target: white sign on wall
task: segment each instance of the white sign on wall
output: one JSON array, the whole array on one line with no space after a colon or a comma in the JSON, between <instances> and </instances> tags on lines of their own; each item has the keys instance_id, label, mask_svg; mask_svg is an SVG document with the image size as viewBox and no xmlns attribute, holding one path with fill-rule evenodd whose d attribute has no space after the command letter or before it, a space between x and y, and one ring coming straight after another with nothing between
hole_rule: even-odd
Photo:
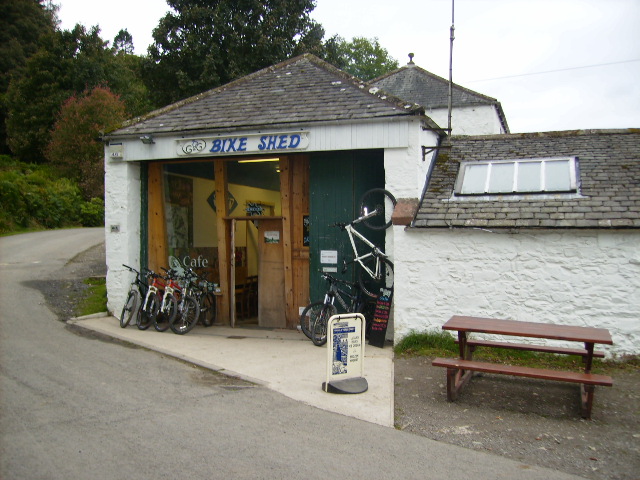
<instances>
[{"instance_id":1,"label":"white sign on wall","mask_svg":"<svg viewBox=\"0 0 640 480\"><path fill-rule=\"evenodd\" d=\"M338 254L337 250L321 250L320 253L320 263L323 264L337 264L338 262Z\"/></svg>"},{"instance_id":2,"label":"white sign on wall","mask_svg":"<svg viewBox=\"0 0 640 480\"><path fill-rule=\"evenodd\" d=\"M211 156L220 155L264 153L269 154L303 150L309 147L308 132L288 132L282 133L235 135L191 139L177 140L177 156Z\"/></svg>"}]
</instances>

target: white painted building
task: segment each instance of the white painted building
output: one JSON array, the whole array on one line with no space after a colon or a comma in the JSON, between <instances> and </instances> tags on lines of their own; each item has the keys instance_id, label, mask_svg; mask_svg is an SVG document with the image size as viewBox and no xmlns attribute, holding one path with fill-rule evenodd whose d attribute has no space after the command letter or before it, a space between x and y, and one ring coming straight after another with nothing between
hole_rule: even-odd
<instances>
[{"instance_id":1,"label":"white painted building","mask_svg":"<svg viewBox=\"0 0 640 480\"><path fill-rule=\"evenodd\" d=\"M438 330L453 314L470 316L607 328L612 334L614 345L606 349L608 353L619 356L639 353L640 333L640 131L630 130L561 132L452 138L452 149L441 151L417 207L394 228L395 282L395 335L398 340L412 331ZM551 159L573 170L574 176L544 191L520 191L510 183L507 192L498 186L492 187L492 178L475 190L472 184L466 192L460 172L472 166L483 168L490 163L510 168L515 163L527 161L534 175L539 161Z\"/></svg>"},{"instance_id":2,"label":"white painted building","mask_svg":"<svg viewBox=\"0 0 640 480\"><path fill-rule=\"evenodd\" d=\"M637 131L581 132L511 135L498 102L490 98L484 106L474 101L475 92L458 90L469 102L454 102L454 131L496 136L453 137L451 145L442 144L446 132L428 114L437 115L436 103L427 107L356 79L310 55L303 55L131 121L105 136L106 229L108 308L119 315L132 276L122 265L157 270L176 261L185 266L200 266L222 289L218 323L238 326L251 321L265 327L296 328L301 307L322 297L324 286L318 270L340 274L342 262L353 258L346 235L330 225L355 219L360 195L372 187L384 187L400 199L394 226L383 234L362 231L385 249L395 263L394 312L387 336L398 340L411 331L437 329L454 314L606 327L614 334L614 354L638 353L639 284L640 170ZM532 179L551 168L568 169L567 184L549 188L503 191L488 176L476 175L492 162L494 171L533 168ZM258 286L257 296L246 297L245 280L254 278ZM405 71L425 77L416 66ZM342 278L354 280L353 267ZM540 159L556 161L543 168Z\"/></svg>"},{"instance_id":3,"label":"white painted building","mask_svg":"<svg viewBox=\"0 0 640 480\"><path fill-rule=\"evenodd\" d=\"M373 80L372 84L391 94L424 107L426 115L443 128L448 128L449 102L449 81L417 66L412 59L407 65ZM451 122L453 135L485 135L509 133L509 128L500 101L453 83L451 90L451 101L452 109Z\"/></svg>"}]
</instances>

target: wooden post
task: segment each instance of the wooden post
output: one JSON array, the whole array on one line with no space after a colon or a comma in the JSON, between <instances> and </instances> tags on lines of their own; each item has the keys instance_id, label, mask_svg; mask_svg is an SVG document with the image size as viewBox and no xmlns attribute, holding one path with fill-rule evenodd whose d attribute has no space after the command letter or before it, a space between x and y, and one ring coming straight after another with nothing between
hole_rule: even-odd
<instances>
[{"instance_id":1,"label":"wooden post","mask_svg":"<svg viewBox=\"0 0 640 480\"><path fill-rule=\"evenodd\" d=\"M292 169L291 166L291 157L286 156L280 159L281 208L282 212L283 249L285 310L286 324L288 328L294 328L297 321L297 316L294 311L295 307L293 302L294 296L291 237L292 233L291 202Z\"/></svg>"},{"instance_id":2,"label":"wooden post","mask_svg":"<svg viewBox=\"0 0 640 480\"><path fill-rule=\"evenodd\" d=\"M220 277L221 298L220 307L220 321L228 324L230 320L231 305L230 304L230 280L229 276L230 268L230 233L228 228L228 224L224 219L228 214L228 202L226 165L224 161L220 159L214 160L215 182L215 190L216 222L218 241L218 257Z\"/></svg>"},{"instance_id":3,"label":"wooden post","mask_svg":"<svg viewBox=\"0 0 640 480\"><path fill-rule=\"evenodd\" d=\"M148 245L148 268L158 272L161 266L167 265L168 255L166 229L162 175L162 164L158 163L150 163L148 167L148 233L147 237Z\"/></svg>"}]
</instances>

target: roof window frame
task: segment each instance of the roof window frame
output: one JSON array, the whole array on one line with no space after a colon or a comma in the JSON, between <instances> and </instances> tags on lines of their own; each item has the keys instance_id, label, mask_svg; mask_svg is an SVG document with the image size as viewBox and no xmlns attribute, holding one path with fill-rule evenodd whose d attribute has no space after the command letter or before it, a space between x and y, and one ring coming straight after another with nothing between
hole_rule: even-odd
<instances>
[{"instance_id":1,"label":"roof window frame","mask_svg":"<svg viewBox=\"0 0 640 480\"><path fill-rule=\"evenodd\" d=\"M467 197L502 195L531 195L567 193L577 193L579 173L578 166L578 158L574 156L566 156L562 157L550 157L477 161L461 161L460 166L454 189L454 196ZM540 176L539 189L521 189L518 185L518 175L521 165L540 163ZM550 188L547 173L550 163L554 162L568 162L569 167L568 184L562 188ZM492 175L495 165L509 165L514 164L512 175L511 189L492 189L491 185ZM465 177L469 178L470 167L477 167L487 165L483 180L484 184L481 192L477 189L465 191Z\"/></svg>"}]
</instances>

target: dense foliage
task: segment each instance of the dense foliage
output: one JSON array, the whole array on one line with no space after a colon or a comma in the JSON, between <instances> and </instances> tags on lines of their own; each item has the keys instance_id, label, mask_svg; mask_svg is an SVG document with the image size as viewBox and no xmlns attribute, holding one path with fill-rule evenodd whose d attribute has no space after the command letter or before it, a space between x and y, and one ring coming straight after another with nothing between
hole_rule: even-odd
<instances>
[{"instance_id":1,"label":"dense foliage","mask_svg":"<svg viewBox=\"0 0 640 480\"><path fill-rule=\"evenodd\" d=\"M55 27L55 12L46 10L40 3L33 0L2 0L0 4L0 154L5 154L9 151L6 139L6 132L5 123L7 116L6 94L11 78L20 75L22 67L26 64L28 58L37 52L40 38L44 35L53 34Z\"/></svg>"},{"instance_id":2,"label":"dense foliage","mask_svg":"<svg viewBox=\"0 0 640 480\"><path fill-rule=\"evenodd\" d=\"M134 55L134 39L125 28L121 29L111 45L100 36L99 26L87 27L78 24L71 30L60 30L55 0L0 0L0 154L10 154L25 164L44 164L51 162L65 171L80 186L83 198L101 197L102 173L98 168L99 144L92 135L126 118L136 117L185 97L210 89L302 53L312 53L362 79L370 79L398 66L376 40L355 38L350 43L337 35L325 40L323 27L309 17L315 5L315 0L166 0L173 10L160 20L153 33L154 41L145 56ZM21 217L28 213L38 214L40 210L22 199L12 211L18 215L15 225L25 226L30 222ZM101 94L107 91L114 93L124 105L124 111ZM33 218L38 225L57 225L56 214L47 218ZM20 193L4 185L3 201ZM106 111L112 107L110 119ZM58 183L56 188L66 190Z\"/></svg>"},{"instance_id":3,"label":"dense foliage","mask_svg":"<svg viewBox=\"0 0 640 480\"><path fill-rule=\"evenodd\" d=\"M369 39L362 37L354 37L351 41L347 41L339 37L336 39L336 47L337 59L335 59L335 65L354 76L363 80L368 81L394 70L398 68L398 61L391 57L386 49L381 46L377 38Z\"/></svg>"},{"instance_id":4,"label":"dense foliage","mask_svg":"<svg viewBox=\"0 0 640 480\"><path fill-rule=\"evenodd\" d=\"M125 107L123 102L106 87L97 87L81 96L71 96L65 103L51 133L51 139L46 154L52 164L57 167L62 174L78 183L86 200L96 197L103 198L104 194L104 145L99 139L101 133L126 119Z\"/></svg>"},{"instance_id":5,"label":"dense foliage","mask_svg":"<svg viewBox=\"0 0 640 480\"><path fill-rule=\"evenodd\" d=\"M57 31L42 38L42 47L27 60L21 76L13 79L8 89L6 98L8 110L7 131L11 151L25 161L42 162L45 158L44 154L55 119L62 105L69 97L100 85L107 85L116 93L121 93L130 115L141 114L150 107L146 99L146 90L137 76L138 64L126 55L115 55L99 35L99 28L93 27L88 31L78 24L72 31Z\"/></svg>"},{"instance_id":6,"label":"dense foliage","mask_svg":"<svg viewBox=\"0 0 640 480\"><path fill-rule=\"evenodd\" d=\"M313 0L167 0L168 5L174 10L161 19L153 33L154 43L149 49L149 55L145 64L145 78L158 103L166 104L194 95L304 52L322 53L322 38L325 30L308 16L315 6Z\"/></svg>"},{"instance_id":7,"label":"dense foliage","mask_svg":"<svg viewBox=\"0 0 640 480\"><path fill-rule=\"evenodd\" d=\"M103 226L104 204L100 198L94 198L89 201L84 201L79 188L72 180L59 176L50 166L23 163L6 156L0 156L0 233L4 233L28 229L56 228L78 226Z\"/></svg>"}]
</instances>

